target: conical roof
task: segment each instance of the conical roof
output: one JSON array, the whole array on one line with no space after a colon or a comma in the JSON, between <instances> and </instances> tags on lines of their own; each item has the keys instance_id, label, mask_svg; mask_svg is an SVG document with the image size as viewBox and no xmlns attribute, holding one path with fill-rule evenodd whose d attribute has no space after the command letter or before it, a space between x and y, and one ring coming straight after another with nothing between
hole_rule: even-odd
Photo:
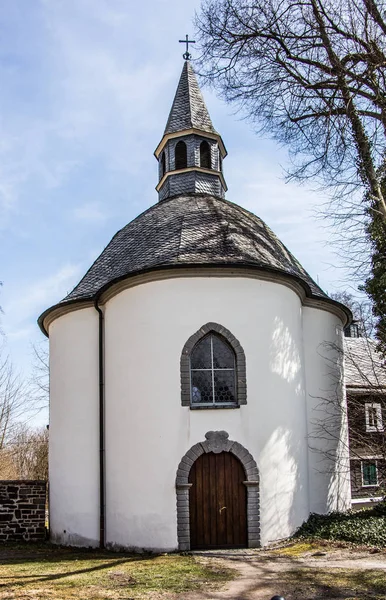
<instances>
[{"instance_id":1,"label":"conical roof","mask_svg":"<svg viewBox=\"0 0 386 600\"><path fill-rule=\"evenodd\" d=\"M165 130L164 135L194 128L213 134L218 134L214 128L202 95L193 69L188 59L184 64L172 107L170 112Z\"/></svg>"},{"instance_id":2,"label":"conical roof","mask_svg":"<svg viewBox=\"0 0 386 600\"><path fill-rule=\"evenodd\" d=\"M254 269L271 274L270 278L274 281L276 273L283 282L283 277L302 285L306 297L340 307L350 320L350 312L344 306L328 297L265 223L259 217L231 202L207 195L194 194L178 196L152 206L124 227L116 234L79 283L60 303L46 310L39 318L40 327L45 333L44 320L54 309L73 303L93 301L101 293L117 282L135 275L166 269L207 267L241 269Z\"/></svg>"},{"instance_id":3,"label":"conical roof","mask_svg":"<svg viewBox=\"0 0 386 600\"><path fill-rule=\"evenodd\" d=\"M262 220L252 213L231 202L206 195L193 195L176 197L155 205L140 215L117 233L94 263L81 281L63 301L91 298L109 283L126 276L161 267L212 265L246 266L263 268L293 276L303 281L309 289L309 295L325 298L328 297L306 272L300 264Z\"/></svg>"}]
</instances>

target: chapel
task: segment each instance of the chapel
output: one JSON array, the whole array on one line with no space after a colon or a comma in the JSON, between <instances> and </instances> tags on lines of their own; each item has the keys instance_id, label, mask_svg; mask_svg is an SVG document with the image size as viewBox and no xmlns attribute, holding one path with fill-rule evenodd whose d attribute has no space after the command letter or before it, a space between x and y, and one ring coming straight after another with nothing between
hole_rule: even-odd
<instances>
[{"instance_id":1,"label":"chapel","mask_svg":"<svg viewBox=\"0 0 386 600\"><path fill-rule=\"evenodd\" d=\"M291 535L310 514L350 508L349 463L346 420L339 411L336 442L318 437L315 423L320 417L320 398L333 397L345 404L341 358L342 330L350 321L349 309L329 298L261 219L225 197L227 190L224 163L227 153L222 137L213 125L188 56L186 57L164 133L154 153L158 163L157 203L119 230L71 293L40 316L38 323L50 342L50 400L49 493L51 541L61 544L159 551L263 546Z\"/></svg>"}]
</instances>

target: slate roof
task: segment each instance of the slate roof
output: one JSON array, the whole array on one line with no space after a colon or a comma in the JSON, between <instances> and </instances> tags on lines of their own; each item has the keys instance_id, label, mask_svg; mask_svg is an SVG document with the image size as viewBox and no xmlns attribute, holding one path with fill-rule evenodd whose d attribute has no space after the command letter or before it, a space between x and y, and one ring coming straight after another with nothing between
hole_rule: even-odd
<instances>
[{"instance_id":1,"label":"slate roof","mask_svg":"<svg viewBox=\"0 0 386 600\"><path fill-rule=\"evenodd\" d=\"M371 389L382 388L386 389L386 367L385 362L381 355L376 351L376 341L366 338L344 338L345 370L346 386L352 390L359 388Z\"/></svg>"},{"instance_id":2,"label":"slate roof","mask_svg":"<svg viewBox=\"0 0 386 600\"><path fill-rule=\"evenodd\" d=\"M217 133L214 128L199 87L197 81L194 71L189 61L185 61L175 96L165 130L164 135L193 128L199 129L211 133Z\"/></svg>"},{"instance_id":3,"label":"slate roof","mask_svg":"<svg viewBox=\"0 0 386 600\"><path fill-rule=\"evenodd\" d=\"M62 302L90 299L115 280L149 270L170 267L197 266L208 266L257 267L293 276L305 283L309 296L327 299L326 295L310 277L300 264L261 219L236 204L210 196L197 194L175 197L157 204L144 212L118 232L103 251L77 286Z\"/></svg>"}]
</instances>

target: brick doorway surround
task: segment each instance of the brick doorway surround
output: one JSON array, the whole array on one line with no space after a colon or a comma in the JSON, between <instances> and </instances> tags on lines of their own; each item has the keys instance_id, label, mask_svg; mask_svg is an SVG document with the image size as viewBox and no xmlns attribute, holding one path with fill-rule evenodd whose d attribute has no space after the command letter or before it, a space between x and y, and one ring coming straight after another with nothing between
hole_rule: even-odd
<instances>
[{"instance_id":1,"label":"brick doorway surround","mask_svg":"<svg viewBox=\"0 0 386 600\"><path fill-rule=\"evenodd\" d=\"M198 457L205 453L212 452L216 453L225 452L230 452L238 458L243 466L246 476L244 483L247 489L247 513L248 535L248 548L260 547L260 516L259 493L259 475L256 463L252 456L244 446L237 442L229 440L229 434L224 431L210 431L205 434L205 441L195 444L183 457L178 467L176 481L178 550L183 551L190 550L189 490L191 486L188 480L191 467Z\"/></svg>"}]
</instances>

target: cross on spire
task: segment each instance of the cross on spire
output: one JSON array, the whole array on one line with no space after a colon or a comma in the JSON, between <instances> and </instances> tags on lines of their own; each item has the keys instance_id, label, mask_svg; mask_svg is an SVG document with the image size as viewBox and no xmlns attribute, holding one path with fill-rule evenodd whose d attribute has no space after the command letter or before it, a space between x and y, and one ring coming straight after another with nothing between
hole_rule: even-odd
<instances>
[{"instance_id":1,"label":"cross on spire","mask_svg":"<svg viewBox=\"0 0 386 600\"><path fill-rule=\"evenodd\" d=\"M183 58L186 60L190 60L191 56L191 55L189 52L189 44L192 44L197 43L193 40L189 40L189 37L187 33L186 35L186 39L184 40L179 40L179 43L185 43L186 45L186 50L184 54L183 53Z\"/></svg>"}]
</instances>

